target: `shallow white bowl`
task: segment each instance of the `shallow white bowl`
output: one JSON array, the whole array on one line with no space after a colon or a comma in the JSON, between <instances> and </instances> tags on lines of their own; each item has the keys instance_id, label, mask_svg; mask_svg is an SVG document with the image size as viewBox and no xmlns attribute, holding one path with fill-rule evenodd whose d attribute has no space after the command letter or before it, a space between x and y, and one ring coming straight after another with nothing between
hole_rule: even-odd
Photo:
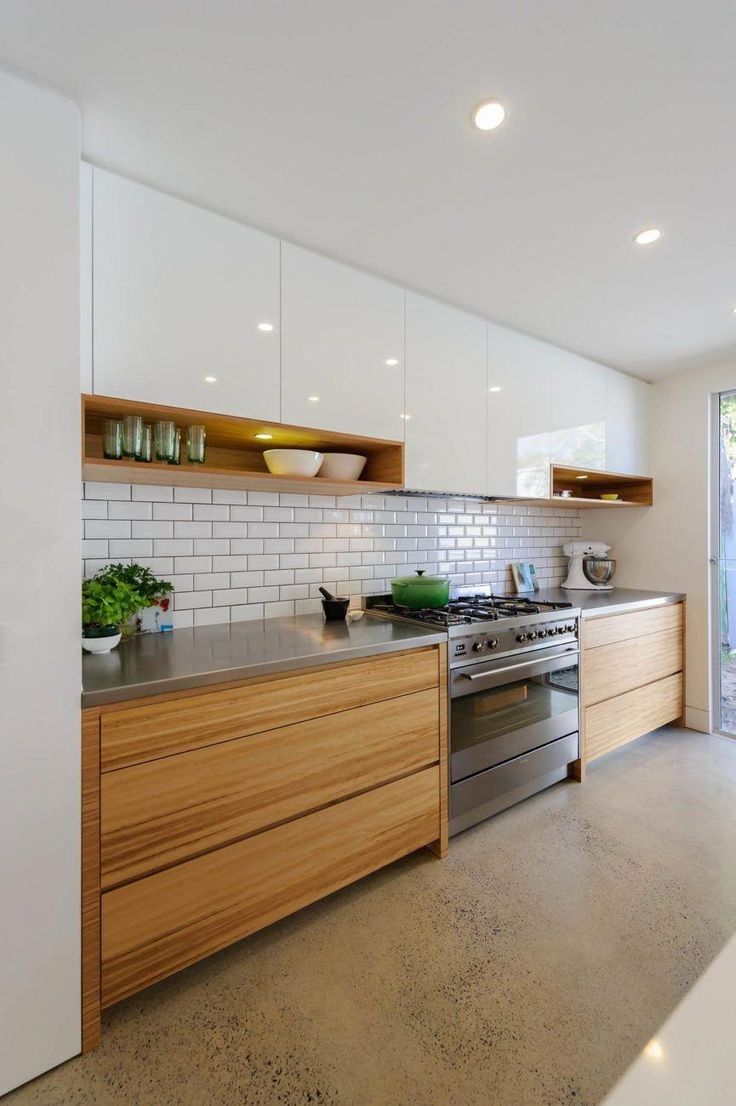
<instances>
[{"instance_id":1,"label":"shallow white bowl","mask_svg":"<svg viewBox=\"0 0 736 1106\"><path fill-rule=\"evenodd\" d=\"M264 451L263 456L269 472L276 475L289 476L297 475L311 477L316 475L323 461L323 454L317 451L296 449L271 449Z\"/></svg>"},{"instance_id":2,"label":"shallow white bowl","mask_svg":"<svg viewBox=\"0 0 736 1106\"><path fill-rule=\"evenodd\" d=\"M91 653L103 654L111 652L120 642L122 634L118 633L119 634L101 637L82 637L82 646L85 651Z\"/></svg>"},{"instance_id":3,"label":"shallow white bowl","mask_svg":"<svg viewBox=\"0 0 736 1106\"><path fill-rule=\"evenodd\" d=\"M326 453L318 475L322 478L350 481L358 480L367 462L367 458L361 455L338 453Z\"/></svg>"}]
</instances>

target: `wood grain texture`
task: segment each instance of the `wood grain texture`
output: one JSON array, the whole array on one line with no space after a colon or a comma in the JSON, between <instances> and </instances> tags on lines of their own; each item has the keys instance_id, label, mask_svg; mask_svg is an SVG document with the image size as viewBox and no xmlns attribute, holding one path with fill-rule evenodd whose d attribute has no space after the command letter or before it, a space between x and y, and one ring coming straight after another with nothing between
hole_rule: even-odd
<instances>
[{"instance_id":1,"label":"wood grain texture","mask_svg":"<svg viewBox=\"0 0 736 1106\"><path fill-rule=\"evenodd\" d=\"M682 670L683 656L681 631L680 627L591 649L586 649L583 660L585 668L585 697L582 704L586 707L645 685Z\"/></svg>"},{"instance_id":2,"label":"wood grain texture","mask_svg":"<svg viewBox=\"0 0 736 1106\"><path fill-rule=\"evenodd\" d=\"M104 772L243 736L272 728L275 722L286 725L330 714L338 707L348 709L437 686L438 674L436 647L369 658L357 664L330 665L266 682L249 683L185 698L156 703L141 701L136 705L114 710L102 710L102 768Z\"/></svg>"},{"instance_id":3,"label":"wood grain texture","mask_svg":"<svg viewBox=\"0 0 736 1106\"><path fill-rule=\"evenodd\" d=\"M565 490L570 491L578 506L606 503L615 506L651 506L653 502L653 482L651 477L630 475L590 469L551 464L551 486L553 494ZM619 495L620 502L599 500L602 493L614 493ZM586 476L584 481L578 478Z\"/></svg>"},{"instance_id":4,"label":"wood grain texture","mask_svg":"<svg viewBox=\"0 0 736 1106\"><path fill-rule=\"evenodd\" d=\"M585 709L586 746L587 760L592 760L606 753L680 717L683 709L683 680L681 672L662 679Z\"/></svg>"},{"instance_id":5,"label":"wood grain texture","mask_svg":"<svg viewBox=\"0 0 736 1106\"><path fill-rule=\"evenodd\" d=\"M438 650L439 682L438 708L439 714L438 726L439 748L439 822L440 831L438 840L431 843L430 848L439 858L444 858L449 850L449 790L448 767L449 760L448 745L448 724L449 720L448 687L447 645L442 645Z\"/></svg>"},{"instance_id":6,"label":"wood grain texture","mask_svg":"<svg viewBox=\"0 0 736 1106\"><path fill-rule=\"evenodd\" d=\"M102 901L102 978L103 1006L107 1006L263 927L438 838L438 806L439 768L435 766L104 894Z\"/></svg>"},{"instance_id":7,"label":"wood grain texture","mask_svg":"<svg viewBox=\"0 0 736 1106\"><path fill-rule=\"evenodd\" d=\"M105 889L171 865L439 761L439 692L435 688L260 733L104 774L102 781L102 884ZM443 747L441 763L446 763L446 751Z\"/></svg>"},{"instance_id":8,"label":"wood grain texture","mask_svg":"<svg viewBox=\"0 0 736 1106\"><path fill-rule=\"evenodd\" d=\"M109 397L85 395L83 399L83 479L132 483L159 483L226 488L249 488L301 493L311 489L317 494L346 495L403 486L404 446L401 442L281 424ZM104 459L102 447L102 423L104 418L141 415L147 423L170 418L181 426L196 424L206 426L207 454L204 465L171 466L155 462L140 464ZM312 477L278 477L268 472L263 456L265 449L277 447L328 450L362 454L368 459L360 481L335 481ZM256 433L271 433L272 439L264 444L255 438Z\"/></svg>"},{"instance_id":9,"label":"wood grain texture","mask_svg":"<svg viewBox=\"0 0 736 1106\"><path fill-rule=\"evenodd\" d=\"M585 620L585 649L595 648L638 637L667 630L681 630L683 622L683 603L677 603L664 606Z\"/></svg>"},{"instance_id":10,"label":"wood grain texture","mask_svg":"<svg viewBox=\"0 0 736 1106\"><path fill-rule=\"evenodd\" d=\"M93 709L84 711L82 717L82 798L81 907L82 929L82 1052L86 1053L96 1048L100 1041L100 1015L101 1009L100 976L101 940L100 921L100 711Z\"/></svg>"}]
</instances>

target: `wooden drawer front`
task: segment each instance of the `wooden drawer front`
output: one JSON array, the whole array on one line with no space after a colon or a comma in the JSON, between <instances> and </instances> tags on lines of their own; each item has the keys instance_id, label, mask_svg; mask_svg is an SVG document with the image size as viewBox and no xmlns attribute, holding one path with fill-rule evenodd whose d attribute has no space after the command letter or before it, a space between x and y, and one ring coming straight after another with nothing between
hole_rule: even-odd
<instances>
[{"instance_id":1,"label":"wooden drawer front","mask_svg":"<svg viewBox=\"0 0 736 1106\"><path fill-rule=\"evenodd\" d=\"M683 614L682 602L661 607L641 610L628 613L584 620L584 643L586 649L593 648L668 630L682 630Z\"/></svg>"},{"instance_id":2,"label":"wooden drawer front","mask_svg":"<svg viewBox=\"0 0 736 1106\"><path fill-rule=\"evenodd\" d=\"M106 888L184 860L258 830L439 761L439 692L431 689L107 773L102 778L102 887Z\"/></svg>"},{"instance_id":3,"label":"wooden drawer front","mask_svg":"<svg viewBox=\"0 0 736 1106\"><path fill-rule=\"evenodd\" d=\"M585 650L583 658L583 689L584 705L588 706L624 693L682 670L682 636L678 628L642 637Z\"/></svg>"},{"instance_id":4,"label":"wooden drawer front","mask_svg":"<svg viewBox=\"0 0 736 1106\"><path fill-rule=\"evenodd\" d=\"M433 767L109 892L102 896L102 973L103 1005L108 1005L281 918L368 873L438 838L439 834L439 767Z\"/></svg>"},{"instance_id":5,"label":"wooden drawer front","mask_svg":"<svg viewBox=\"0 0 736 1106\"><path fill-rule=\"evenodd\" d=\"M353 664L321 667L290 676L182 698L102 712L102 770L107 771L273 728L275 720L285 725L436 686L438 682L438 649L425 649L373 658Z\"/></svg>"},{"instance_id":6,"label":"wooden drawer front","mask_svg":"<svg viewBox=\"0 0 736 1106\"><path fill-rule=\"evenodd\" d=\"M585 737L586 759L591 760L680 717L683 709L683 678L681 672L664 679L588 708L585 712Z\"/></svg>"}]
</instances>

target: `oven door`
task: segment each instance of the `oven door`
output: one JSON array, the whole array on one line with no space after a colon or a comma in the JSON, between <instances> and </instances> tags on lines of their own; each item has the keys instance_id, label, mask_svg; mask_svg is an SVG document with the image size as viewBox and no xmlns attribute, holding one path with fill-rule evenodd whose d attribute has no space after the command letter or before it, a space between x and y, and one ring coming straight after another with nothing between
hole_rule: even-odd
<instances>
[{"instance_id":1,"label":"oven door","mask_svg":"<svg viewBox=\"0 0 736 1106\"><path fill-rule=\"evenodd\" d=\"M451 780L455 782L578 731L578 648L567 645L537 651L532 655L493 659L452 670L450 682L451 706Z\"/></svg>"}]
</instances>

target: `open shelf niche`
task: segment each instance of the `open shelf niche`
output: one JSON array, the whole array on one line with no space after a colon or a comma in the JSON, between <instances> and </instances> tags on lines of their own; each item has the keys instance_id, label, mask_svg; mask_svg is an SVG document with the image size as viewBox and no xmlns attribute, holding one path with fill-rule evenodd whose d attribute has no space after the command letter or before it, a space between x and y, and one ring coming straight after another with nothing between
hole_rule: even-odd
<instances>
[{"instance_id":1,"label":"open shelf niche","mask_svg":"<svg viewBox=\"0 0 736 1106\"><path fill-rule=\"evenodd\" d=\"M653 481L651 477L627 475L552 464L551 469L552 502L571 508L611 508L652 506L653 500ZM601 494L616 494L620 499L608 500L601 499ZM570 496L560 496L563 491L572 492Z\"/></svg>"},{"instance_id":2,"label":"open shelf niche","mask_svg":"<svg viewBox=\"0 0 736 1106\"><path fill-rule=\"evenodd\" d=\"M347 495L399 489L403 486L404 446L402 442L371 438L152 404L100 396L82 395L83 456L82 477L86 481L157 484L334 495ZM139 414L147 424L171 418L183 432L188 425L205 425L207 435L205 464L188 464L182 440L182 462L179 466L155 461L148 463L103 458L102 424L105 419L120 417ZM266 449L279 447L362 454L369 458L359 481L337 481L318 477L279 476L269 473L263 455ZM257 441L256 434L272 434L269 441Z\"/></svg>"}]
</instances>

